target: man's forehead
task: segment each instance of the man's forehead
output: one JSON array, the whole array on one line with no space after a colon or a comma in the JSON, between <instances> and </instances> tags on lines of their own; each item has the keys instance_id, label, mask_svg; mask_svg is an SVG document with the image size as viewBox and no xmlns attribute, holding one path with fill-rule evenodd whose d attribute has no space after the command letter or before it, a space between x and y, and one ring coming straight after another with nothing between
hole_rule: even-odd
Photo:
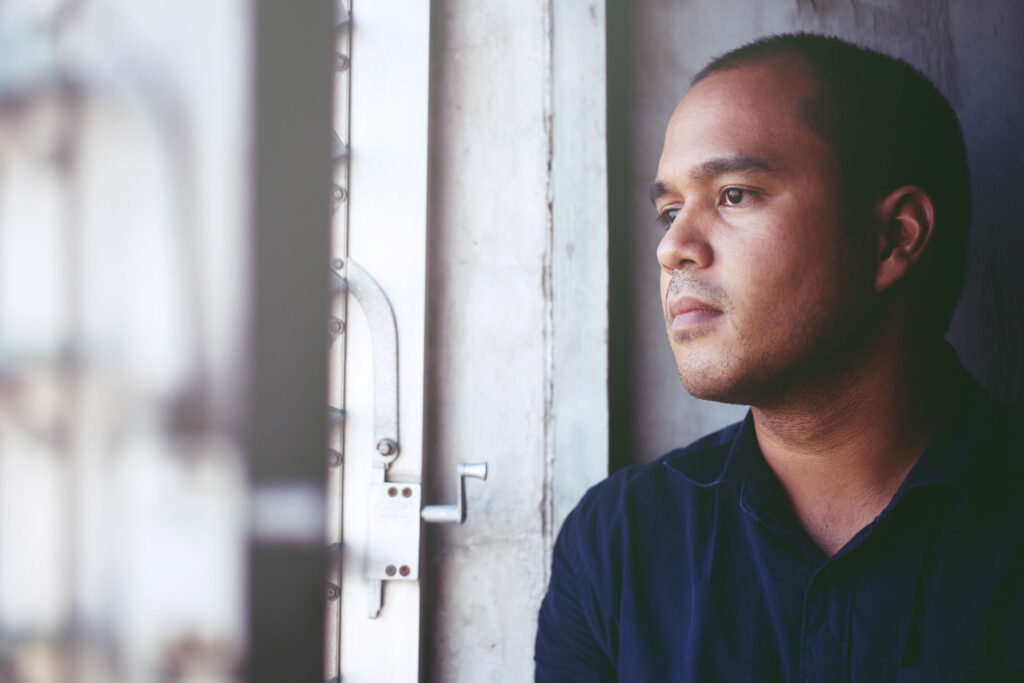
<instances>
[{"instance_id":1,"label":"man's forehead","mask_svg":"<svg viewBox=\"0 0 1024 683\"><path fill-rule=\"evenodd\" d=\"M778 170L785 147L795 139L809 135L817 136L803 118L804 105L814 92L814 82L808 67L799 60L776 58L765 62L742 66L713 73L692 87L676 108L667 127L662 155L659 164L659 180L663 174L701 175L701 169L709 164L728 165L723 159L753 159L762 163L745 163L745 169Z\"/></svg>"},{"instance_id":2,"label":"man's forehead","mask_svg":"<svg viewBox=\"0 0 1024 683\"><path fill-rule=\"evenodd\" d=\"M673 128L683 123L699 119L703 116L718 118L730 116L740 119L753 120L760 118L802 120L802 112L807 101L815 95L816 83L810 68L799 58L777 57L765 61L726 69L712 73L694 85L677 104L669 123L667 133L671 135Z\"/></svg>"},{"instance_id":3,"label":"man's forehead","mask_svg":"<svg viewBox=\"0 0 1024 683\"><path fill-rule=\"evenodd\" d=\"M732 83L740 83L740 92L733 92L729 95L736 100L743 100L741 92L749 95L746 101L755 104L766 95L778 95L784 92L797 101L813 95L817 89L817 79L814 69L802 55L794 54L777 54L748 62L726 66L710 72L690 87L677 105L676 110L695 94L706 97L706 91L720 90Z\"/></svg>"}]
</instances>

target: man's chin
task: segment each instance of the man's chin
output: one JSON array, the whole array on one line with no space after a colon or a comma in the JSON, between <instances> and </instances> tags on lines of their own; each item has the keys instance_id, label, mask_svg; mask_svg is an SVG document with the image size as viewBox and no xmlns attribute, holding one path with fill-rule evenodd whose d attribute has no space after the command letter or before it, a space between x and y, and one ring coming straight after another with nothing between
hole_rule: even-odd
<instances>
[{"instance_id":1,"label":"man's chin","mask_svg":"<svg viewBox=\"0 0 1024 683\"><path fill-rule=\"evenodd\" d=\"M736 393L731 383L723 378L714 376L706 371L700 371L680 367L679 376L685 389L693 396L699 399L724 403L742 403L735 397Z\"/></svg>"},{"instance_id":2,"label":"man's chin","mask_svg":"<svg viewBox=\"0 0 1024 683\"><path fill-rule=\"evenodd\" d=\"M691 363L677 356L677 369L684 388L695 398L722 403L760 407L775 405L787 394L787 387L793 386L794 378L798 377L791 367L789 372L767 363L768 358L756 365L743 359L724 356L704 357L701 363Z\"/></svg>"},{"instance_id":3,"label":"man's chin","mask_svg":"<svg viewBox=\"0 0 1024 683\"><path fill-rule=\"evenodd\" d=\"M735 364L729 363L727 359L696 354L676 355L678 373L684 387L695 398L722 403L747 405L751 403L750 388L746 386L742 372L738 372Z\"/></svg>"},{"instance_id":4,"label":"man's chin","mask_svg":"<svg viewBox=\"0 0 1024 683\"><path fill-rule=\"evenodd\" d=\"M735 387L718 385L703 381L697 382L688 382L684 376L680 375L685 389L694 397L703 400L728 404L745 405L751 404L744 392L736 390Z\"/></svg>"}]
</instances>

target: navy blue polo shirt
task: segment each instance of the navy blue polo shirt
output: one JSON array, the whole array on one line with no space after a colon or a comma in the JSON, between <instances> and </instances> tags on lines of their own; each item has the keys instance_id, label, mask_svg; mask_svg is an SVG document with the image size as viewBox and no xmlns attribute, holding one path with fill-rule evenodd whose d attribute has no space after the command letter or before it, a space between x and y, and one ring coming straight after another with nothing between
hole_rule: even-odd
<instances>
[{"instance_id":1,"label":"navy blue polo shirt","mask_svg":"<svg viewBox=\"0 0 1024 683\"><path fill-rule=\"evenodd\" d=\"M810 539L794 515L779 481L762 458L751 417L647 465L628 467L591 489L563 524L555 547L550 585L540 611L535 657L537 681L744 682L1024 681L1024 472L1020 411L995 404L957 362L950 395L930 443L884 511L830 559Z\"/></svg>"}]
</instances>

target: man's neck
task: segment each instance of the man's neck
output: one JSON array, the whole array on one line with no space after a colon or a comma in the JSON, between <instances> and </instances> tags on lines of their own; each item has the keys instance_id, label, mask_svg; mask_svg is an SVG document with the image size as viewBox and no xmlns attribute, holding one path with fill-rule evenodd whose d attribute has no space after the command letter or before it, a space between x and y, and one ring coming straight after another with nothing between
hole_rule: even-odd
<instances>
[{"instance_id":1,"label":"man's neck","mask_svg":"<svg viewBox=\"0 0 1024 683\"><path fill-rule=\"evenodd\" d=\"M942 398L941 343L923 352L910 353L902 350L912 345L880 343L818 385L769 408L752 407L758 442L767 462L780 481L802 526L827 555L832 556L884 509L925 448L935 426Z\"/></svg>"}]
</instances>

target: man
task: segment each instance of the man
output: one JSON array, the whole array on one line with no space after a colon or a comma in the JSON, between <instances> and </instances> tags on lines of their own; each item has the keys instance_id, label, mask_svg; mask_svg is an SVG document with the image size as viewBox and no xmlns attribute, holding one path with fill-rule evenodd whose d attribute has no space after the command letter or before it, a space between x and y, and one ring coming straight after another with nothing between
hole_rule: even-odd
<instances>
[{"instance_id":1,"label":"man","mask_svg":"<svg viewBox=\"0 0 1024 683\"><path fill-rule=\"evenodd\" d=\"M830 38L802 34L766 38L718 58L702 71L671 117L651 197L667 231L658 249L667 333L683 383L697 397L752 406L745 420L645 466L627 468L592 489L565 521L555 549L550 587L541 609L536 651L538 681L1024 681L1024 503L1018 417L990 400L942 339L963 284L970 190L962 134L948 101L922 76L905 63Z\"/></svg>"}]
</instances>

